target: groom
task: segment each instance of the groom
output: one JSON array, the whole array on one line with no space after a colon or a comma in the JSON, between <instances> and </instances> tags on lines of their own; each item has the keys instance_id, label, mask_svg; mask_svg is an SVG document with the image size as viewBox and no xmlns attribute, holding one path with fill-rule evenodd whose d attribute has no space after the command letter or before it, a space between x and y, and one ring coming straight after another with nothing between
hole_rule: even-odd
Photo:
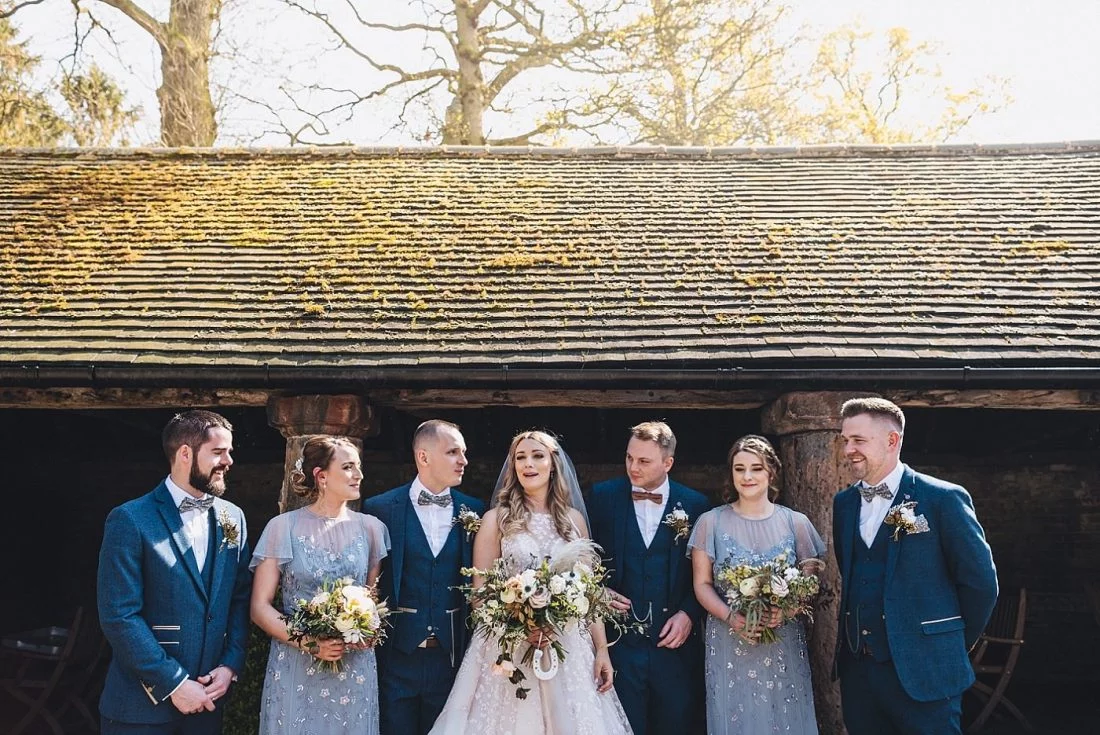
<instances>
[{"instance_id":1,"label":"groom","mask_svg":"<svg viewBox=\"0 0 1100 735\"><path fill-rule=\"evenodd\" d=\"M224 708L221 700L244 666L249 627L250 572L245 520L241 509L221 498L232 459L232 426L222 415L195 409L175 416L163 430L162 443L171 467L169 476L152 492L113 509L106 520L98 570L98 604L101 626L113 652L100 702L101 732L105 735L215 735L221 731Z\"/></svg>"},{"instance_id":2,"label":"groom","mask_svg":"<svg viewBox=\"0 0 1100 735\"><path fill-rule=\"evenodd\" d=\"M647 623L645 634L627 633L609 650L615 672L614 686L635 735L678 735L698 731L701 717L702 653L698 635L691 635L702 611L693 593L691 565L686 552L687 534L680 536L664 521L678 508L688 515L688 528L710 505L703 495L669 479L677 442L671 428L663 422L646 422L633 427L626 454L627 476L593 486L589 508L593 539L603 547L611 573L609 584L620 603L635 620ZM608 639L614 641L617 634L609 626Z\"/></svg>"},{"instance_id":3,"label":"groom","mask_svg":"<svg viewBox=\"0 0 1100 735\"><path fill-rule=\"evenodd\" d=\"M459 569L472 566L473 535L455 522L462 505L480 516L485 512L481 501L452 489L461 483L467 462L465 442L458 426L442 420L429 420L418 427L412 441L418 477L409 483L363 501L362 512L378 517L387 526L391 539L391 553L383 561L379 595L389 601L393 624L387 643L377 650L382 735L423 735L429 731L445 704L467 643L466 610L462 594L453 588L466 582Z\"/></svg>"},{"instance_id":4,"label":"groom","mask_svg":"<svg viewBox=\"0 0 1100 735\"><path fill-rule=\"evenodd\" d=\"M998 594L996 570L969 494L962 487L914 471L899 460L906 419L898 406L882 398L863 398L846 401L841 410L845 453L860 481L834 496L834 547L843 579L834 678L839 674L844 719L849 735L942 734L960 733L961 695L975 680L967 654L989 619Z\"/></svg>"}]
</instances>

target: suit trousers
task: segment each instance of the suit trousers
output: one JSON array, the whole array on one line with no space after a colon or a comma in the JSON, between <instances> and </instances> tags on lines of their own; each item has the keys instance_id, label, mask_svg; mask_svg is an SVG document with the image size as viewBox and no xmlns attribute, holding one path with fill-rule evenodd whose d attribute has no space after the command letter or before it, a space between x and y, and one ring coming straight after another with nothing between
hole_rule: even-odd
<instances>
[{"instance_id":1,"label":"suit trousers","mask_svg":"<svg viewBox=\"0 0 1100 735\"><path fill-rule=\"evenodd\" d=\"M449 653L445 647L419 648L409 655L391 646L379 659L380 735L426 735L443 709L455 679L456 671L451 665Z\"/></svg>"},{"instance_id":2,"label":"suit trousers","mask_svg":"<svg viewBox=\"0 0 1100 735\"><path fill-rule=\"evenodd\" d=\"M843 717L849 735L956 735L961 733L961 695L928 702L920 702L913 699L903 689L892 661L878 662L868 656L856 655L844 650L840 655L839 667Z\"/></svg>"},{"instance_id":3,"label":"suit trousers","mask_svg":"<svg viewBox=\"0 0 1100 735\"><path fill-rule=\"evenodd\" d=\"M138 723L124 723L101 716L101 735L221 735L225 708L224 698L215 703L216 708L214 712L205 712L188 715L180 713L169 723L152 724ZM165 701L158 706L173 708L171 701Z\"/></svg>"},{"instance_id":4,"label":"suit trousers","mask_svg":"<svg viewBox=\"0 0 1100 735\"><path fill-rule=\"evenodd\" d=\"M635 735L681 735L700 732L699 725L705 711L695 695L701 691L701 659L691 647L698 644L693 636L681 649L656 648L648 638L638 644L623 638L609 650L615 672L614 686Z\"/></svg>"}]
</instances>

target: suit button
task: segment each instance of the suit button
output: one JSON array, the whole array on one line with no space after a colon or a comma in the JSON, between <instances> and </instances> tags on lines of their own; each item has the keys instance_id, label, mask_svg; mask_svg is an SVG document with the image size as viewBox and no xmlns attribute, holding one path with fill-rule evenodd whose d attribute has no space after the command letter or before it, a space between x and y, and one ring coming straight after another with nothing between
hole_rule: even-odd
<instances>
[{"instance_id":1,"label":"suit button","mask_svg":"<svg viewBox=\"0 0 1100 735\"><path fill-rule=\"evenodd\" d=\"M432 626L428 625L430 626L427 626L427 629L430 633L433 629Z\"/></svg>"},{"instance_id":2,"label":"suit button","mask_svg":"<svg viewBox=\"0 0 1100 735\"><path fill-rule=\"evenodd\" d=\"M861 631L861 635L867 636L870 632L867 630L865 629Z\"/></svg>"},{"instance_id":3,"label":"suit button","mask_svg":"<svg viewBox=\"0 0 1100 735\"><path fill-rule=\"evenodd\" d=\"M207 621L211 623L214 619L213 615L211 614L210 613L207 617Z\"/></svg>"}]
</instances>

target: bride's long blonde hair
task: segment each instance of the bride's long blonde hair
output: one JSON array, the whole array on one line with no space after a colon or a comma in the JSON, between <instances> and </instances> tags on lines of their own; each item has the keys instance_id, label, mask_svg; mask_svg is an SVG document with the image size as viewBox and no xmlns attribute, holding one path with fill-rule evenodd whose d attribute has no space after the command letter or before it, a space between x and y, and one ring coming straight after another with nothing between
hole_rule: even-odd
<instances>
[{"instance_id":1,"label":"bride's long blonde hair","mask_svg":"<svg viewBox=\"0 0 1100 735\"><path fill-rule=\"evenodd\" d=\"M518 445L527 438L545 446L551 456L551 467L547 500L547 507L559 536L569 541L579 536L570 517L570 491L565 482L560 444L554 436L544 431L532 430L515 435L511 443L502 472L503 480L496 496L498 526L502 536L523 531L527 528L531 514L524 490L518 479L515 464L515 455Z\"/></svg>"}]
</instances>

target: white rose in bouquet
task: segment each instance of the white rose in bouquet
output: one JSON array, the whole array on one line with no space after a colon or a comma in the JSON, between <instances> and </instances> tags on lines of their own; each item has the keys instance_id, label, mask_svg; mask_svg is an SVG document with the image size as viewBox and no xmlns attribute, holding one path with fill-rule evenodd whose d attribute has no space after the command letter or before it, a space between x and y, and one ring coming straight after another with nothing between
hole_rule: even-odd
<instances>
[{"instance_id":1,"label":"white rose in bouquet","mask_svg":"<svg viewBox=\"0 0 1100 735\"><path fill-rule=\"evenodd\" d=\"M784 572L784 577L788 582L794 580L800 575L800 570L796 567L788 567Z\"/></svg>"},{"instance_id":2,"label":"white rose in bouquet","mask_svg":"<svg viewBox=\"0 0 1100 735\"><path fill-rule=\"evenodd\" d=\"M746 597L754 597L759 593L760 583L758 577L751 577L741 581L739 585L739 590L742 595Z\"/></svg>"},{"instance_id":3,"label":"white rose in bouquet","mask_svg":"<svg viewBox=\"0 0 1100 735\"><path fill-rule=\"evenodd\" d=\"M565 591L566 585L566 580L561 574L552 576L549 583L550 591L553 594L560 594Z\"/></svg>"},{"instance_id":4,"label":"white rose in bouquet","mask_svg":"<svg viewBox=\"0 0 1100 735\"><path fill-rule=\"evenodd\" d=\"M327 604L329 600L329 593L325 592L320 592L313 597L310 602L309 605L316 608L321 607Z\"/></svg>"}]
</instances>

